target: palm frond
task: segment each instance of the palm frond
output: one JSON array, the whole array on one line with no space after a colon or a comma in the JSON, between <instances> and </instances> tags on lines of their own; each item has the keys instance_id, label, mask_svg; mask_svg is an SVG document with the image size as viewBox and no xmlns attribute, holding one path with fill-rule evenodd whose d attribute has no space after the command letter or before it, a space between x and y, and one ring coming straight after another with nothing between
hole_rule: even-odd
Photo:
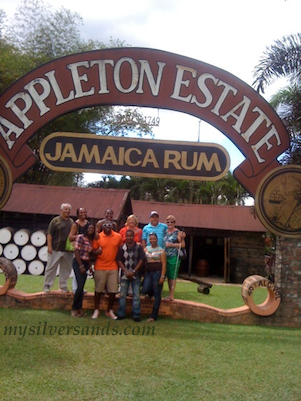
<instances>
[{"instance_id":1,"label":"palm frond","mask_svg":"<svg viewBox=\"0 0 301 401\"><path fill-rule=\"evenodd\" d=\"M253 83L253 87L259 92L264 93L265 86L269 85L277 79L281 77L288 77L292 83L300 80L301 72L301 33L298 33L287 36L275 41L273 45L267 48L260 60L259 64L255 67L254 74L255 81Z\"/></svg>"}]
</instances>

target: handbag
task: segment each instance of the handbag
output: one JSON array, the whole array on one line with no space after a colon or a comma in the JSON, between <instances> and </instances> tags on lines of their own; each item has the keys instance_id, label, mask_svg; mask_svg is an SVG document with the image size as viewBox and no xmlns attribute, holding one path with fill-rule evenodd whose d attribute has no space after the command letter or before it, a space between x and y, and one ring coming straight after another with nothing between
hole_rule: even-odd
<instances>
[{"instance_id":1,"label":"handbag","mask_svg":"<svg viewBox=\"0 0 301 401\"><path fill-rule=\"evenodd\" d=\"M74 247L72 242L70 240L68 235L65 246L65 251L73 252L74 251Z\"/></svg>"},{"instance_id":2,"label":"handbag","mask_svg":"<svg viewBox=\"0 0 301 401\"><path fill-rule=\"evenodd\" d=\"M179 252L179 256L180 260L186 260L187 258L187 252L185 248L181 248Z\"/></svg>"}]
</instances>

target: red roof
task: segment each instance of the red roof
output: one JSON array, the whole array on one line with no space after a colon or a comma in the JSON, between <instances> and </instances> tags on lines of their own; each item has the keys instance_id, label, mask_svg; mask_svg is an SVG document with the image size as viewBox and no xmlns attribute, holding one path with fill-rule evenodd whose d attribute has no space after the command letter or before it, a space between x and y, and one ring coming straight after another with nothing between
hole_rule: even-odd
<instances>
[{"instance_id":1,"label":"red roof","mask_svg":"<svg viewBox=\"0 0 301 401\"><path fill-rule=\"evenodd\" d=\"M76 208L83 207L87 208L88 217L98 219L104 217L105 210L109 208L114 211L114 219L118 220L123 211L125 203L130 194L129 190L106 189L96 188L64 187L62 186L49 186L22 184L14 183L12 193L8 201L2 209L2 211L32 214L57 215L60 211L60 207L62 203L70 203L72 207L71 215L75 216Z\"/></svg>"},{"instance_id":2,"label":"red roof","mask_svg":"<svg viewBox=\"0 0 301 401\"><path fill-rule=\"evenodd\" d=\"M160 216L160 221L164 222L166 217L171 214L176 217L176 224L181 227L185 227L232 231L257 232L267 232L266 228L262 225L258 218L254 218L251 206L232 206L210 205L182 204L151 202L130 200L130 190L70 187L32 185L15 183L13 187L12 193L8 201L1 211L31 214L56 215L60 212L60 205L66 202L72 204L72 211L71 215L75 216L76 209L84 206L87 210L89 218L99 219L104 217L104 213L107 208L111 208L114 212L114 219L119 220L122 213L129 211L129 215L132 209L134 214L138 217L139 223L146 224L149 222L149 213L154 210L158 212ZM127 201L129 202L129 209L123 210Z\"/></svg>"},{"instance_id":3,"label":"red roof","mask_svg":"<svg viewBox=\"0 0 301 401\"><path fill-rule=\"evenodd\" d=\"M251 206L234 206L212 205L163 203L144 201L138 201L132 200L133 211L138 218L139 223L145 224L149 222L149 216L151 211L158 211L161 222L165 222L165 218L170 214L175 216L177 226L182 227L200 228L218 230L253 232L266 232L267 230L261 223L258 218L254 217Z\"/></svg>"}]
</instances>

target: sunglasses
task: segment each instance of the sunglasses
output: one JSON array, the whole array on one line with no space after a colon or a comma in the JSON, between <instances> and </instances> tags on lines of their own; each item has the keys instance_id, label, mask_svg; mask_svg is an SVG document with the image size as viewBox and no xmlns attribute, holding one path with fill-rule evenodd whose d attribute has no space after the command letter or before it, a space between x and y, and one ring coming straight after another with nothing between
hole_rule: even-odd
<instances>
[{"instance_id":1,"label":"sunglasses","mask_svg":"<svg viewBox=\"0 0 301 401\"><path fill-rule=\"evenodd\" d=\"M110 227L111 229L112 225L113 224L111 224L106 223L101 226L103 227Z\"/></svg>"},{"instance_id":2,"label":"sunglasses","mask_svg":"<svg viewBox=\"0 0 301 401\"><path fill-rule=\"evenodd\" d=\"M167 223L175 223L175 221L167 221Z\"/></svg>"}]
</instances>

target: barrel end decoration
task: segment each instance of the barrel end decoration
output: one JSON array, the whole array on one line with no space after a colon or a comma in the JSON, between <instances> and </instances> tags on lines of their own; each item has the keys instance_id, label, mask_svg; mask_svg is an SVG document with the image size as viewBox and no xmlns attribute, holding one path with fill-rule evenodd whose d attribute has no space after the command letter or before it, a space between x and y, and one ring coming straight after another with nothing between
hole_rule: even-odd
<instances>
[{"instance_id":1,"label":"barrel end decoration","mask_svg":"<svg viewBox=\"0 0 301 401\"><path fill-rule=\"evenodd\" d=\"M0 210L1 210L8 200L10 196L12 191L13 181L11 171L9 166L3 157L0 156Z\"/></svg>"},{"instance_id":2,"label":"barrel end decoration","mask_svg":"<svg viewBox=\"0 0 301 401\"><path fill-rule=\"evenodd\" d=\"M7 291L14 288L17 282L18 275L17 270L13 263L7 259L2 257L0 259L0 268L3 272L5 277L5 282L3 286L0 285L0 296L5 295Z\"/></svg>"},{"instance_id":3,"label":"barrel end decoration","mask_svg":"<svg viewBox=\"0 0 301 401\"><path fill-rule=\"evenodd\" d=\"M301 238L301 166L297 165L285 165L277 168L269 172L261 181L257 189L255 199L255 206L258 217L264 226L270 231L277 235L292 238Z\"/></svg>"},{"instance_id":4,"label":"barrel end decoration","mask_svg":"<svg viewBox=\"0 0 301 401\"><path fill-rule=\"evenodd\" d=\"M281 295L278 287L272 282L266 278L258 275L252 275L245 279L243 283L241 292L244 303L248 306L253 313L260 316L269 316L275 313L279 306L281 301ZM256 289L262 287L266 287L268 292L266 300L260 305L256 305L253 299L253 293Z\"/></svg>"}]
</instances>

